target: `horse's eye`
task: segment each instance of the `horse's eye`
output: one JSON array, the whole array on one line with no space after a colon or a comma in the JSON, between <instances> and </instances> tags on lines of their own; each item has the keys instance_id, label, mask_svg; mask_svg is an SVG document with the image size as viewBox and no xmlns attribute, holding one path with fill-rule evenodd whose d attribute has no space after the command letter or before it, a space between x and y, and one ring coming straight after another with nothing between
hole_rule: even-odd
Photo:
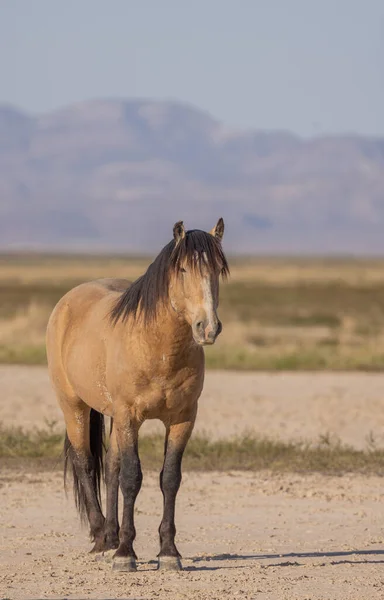
<instances>
[{"instance_id":1,"label":"horse's eye","mask_svg":"<svg viewBox=\"0 0 384 600\"><path fill-rule=\"evenodd\" d=\"M186 271L183 267L182 269L181 267L180 272L185 273L186 273Z\"/></svg>"}]
</instances>

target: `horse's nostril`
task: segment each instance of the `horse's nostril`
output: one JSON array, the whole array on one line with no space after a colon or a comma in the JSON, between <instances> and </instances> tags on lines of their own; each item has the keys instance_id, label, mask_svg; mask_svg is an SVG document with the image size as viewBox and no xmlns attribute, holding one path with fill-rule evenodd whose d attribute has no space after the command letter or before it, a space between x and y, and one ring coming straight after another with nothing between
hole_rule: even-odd
<instances>
[{"instance_id":1,"label":"horse's nostril","mask_svg":"<svg viewBox=\"0 0 384 600\"><path fill-rule=\"evenodd\" d=\"M198 330L203 328L203 323L204 322L200 321L196 323L196 327Z\"/></svg>"}]
</instances>

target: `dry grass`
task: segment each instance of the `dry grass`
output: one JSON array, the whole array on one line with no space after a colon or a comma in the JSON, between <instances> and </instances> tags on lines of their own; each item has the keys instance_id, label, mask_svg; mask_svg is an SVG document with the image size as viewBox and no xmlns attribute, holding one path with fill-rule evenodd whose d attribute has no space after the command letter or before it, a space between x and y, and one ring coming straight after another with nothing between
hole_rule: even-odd
<instances>
[{"instance_id":1,"label":"dry grass","mask_svg":"<svg viewBox=\"0 0 384 600\"><path fill-rule=\"evenodd\" d=\"M210 441L205 437L194 436L189 442L183 462L184 469L198 471L258 470L267 469L278 472L318 472L330 474L339 474L347 472L355 472L384 475L384 450L371 446L364 450L357 450L323 436L317 444L273 441L265 438L243 437L230 440ZM0 428L0 459L10 467L9 460L46 459L52 467L61 468L62 458L63 436L49 429L26 432L19 428L9 429ZM164 438L158 434L154 436L143 436L140 440L140 455L144 468L160 470L163 458Z\"/></svg>"},{"instance_id":2,"label":"dry grass","mask_svg":"<svg viewBox=\"0 0 384 600\"><path fill-rule=\"evenodd\" d=\"M368 286L384 283L384 259L299 258L268 257L256 258L238 258L230 258L232 282L256 282L279 286L284 285L304 283L334 283L341 282L353 286ZM150 257L137 257L94 255L80 255L0 254L0 283L16 283L30 284L34 283L56 285L64 282L90 280L102 277L119 277L135 279L142 274L150 262Z\"/></svg>"},{"instance_id":3,"label":"dry grass","mask_svg":"<svg viewBox=\"0 0 384 600\"><path fill-rule=\"evenodd\" d=\"M107 277L115 277L131 279L135 279L142 274L150 262L149 258L135 257L81 256L59 255L26 255L0 255L0 283L12 284L47 285L56 286L69 281L78 282Z\"/></svg>"},{"instance_id":4,"label":"dry grass","mask_svg":"<svg viewBox=\"0 0 384 600\"><path fill-rule=\"evenodd\" d=\"M384 260L295 260L271 259L236 259L231 261L232 271L230 281L222 286L220 314L225 328L217 344L206 352L208 368L259 369L349 369L382 370L384 366ZM45 362L44 336L47 319L54 305L65 292L79 282L103 276L114 276L134 279L143 272L149 262L149 258L49 256L0 256L0 362L36 364Z\"/></svg>"},{"instance_id":5,"label":"dry grass","mask_svg":"<svg viewBox=\"0 0 384 600\"><path fill-rule=\"evenodd\" d=\"M47 321L51 308L51 306L33 300L24 307L17 307L15 313L10 317L6 317L0 318L0 362L11 364L44 364L46 360L45 347L45 332Z\"/></svg>"}]
</instances>

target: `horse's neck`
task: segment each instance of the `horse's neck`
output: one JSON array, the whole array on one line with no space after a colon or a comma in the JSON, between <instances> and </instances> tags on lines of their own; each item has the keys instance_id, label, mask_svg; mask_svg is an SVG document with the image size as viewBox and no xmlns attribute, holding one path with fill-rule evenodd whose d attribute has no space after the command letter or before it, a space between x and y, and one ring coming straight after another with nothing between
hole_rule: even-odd
<instances>
[{"instance_id":1,"label":"horse's neck","mask_svg":"<svg viewBox=\"0 0 384 600\"><path fill-rule=\"evenodd\" d=\"M171 306L165 306L158 309L155 319L152 323L145 325L140 321L137 325L140 339L148 344L153 349L154 355L157 352L162 355L181 355L190 349L194 344L191 327L179 314L175 312Z\"/></svg>"},{"instance_id":2,"label":"horse's neck","mask_svg":"<svg viewBox=\"0 0 384 600\"><path fill-rule=\"evenodd\" d=\"M183 319L178 315L172 307L165 307L159 311L156 317L153 331L157 331L157 338L164 345L164 349L170 353L183 352L186 348L190 346L193 341L191 326Z\"/></svg>"}]
</instances>

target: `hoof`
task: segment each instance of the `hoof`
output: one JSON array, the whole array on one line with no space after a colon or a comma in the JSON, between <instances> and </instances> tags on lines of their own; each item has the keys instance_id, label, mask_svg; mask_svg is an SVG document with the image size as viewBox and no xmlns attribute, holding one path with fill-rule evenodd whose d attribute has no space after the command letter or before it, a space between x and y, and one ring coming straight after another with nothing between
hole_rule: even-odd
<instances>
[{"instance_id":1,"label":"hoof","mask_svg":"<svg viewBox=\"0 0 384 600\"><path fill-rule=\"evenodd\" d=\"M103 542L96 542L92 549L91 549L89 553L97 555L103 552L104 544Z\"/></svg>"},{"instance_id":2,"label":"hoof","mask_svg":"<svg viewBox=\"0 0 384 600\"><path fill-rule=\"evenodd\" d=\"M117 557L113 558L112 565L112 570L122 572L136 572L137 568L136 561L134 557L128 556L130 557Z\"/></svg>"},{"instance_id":3,"label":"hoof","mask_svg":"<svg viewBox=\"0 0 384 600\"><path fill-rule=\"evenodd\" d=\"M182 570L182 566L181 561L179 557L167 556L160 556L158 559L158 570L171 571L178 571Z\"/></svg>"},{"instance_id":4,"label":"hoof","mask_svg":"<svg viewBox=\"0 0 384 600\"><path fill-rule=\"evenodd\" d=\"M95 560L98 561L106 562L107 563L111 563L113 558L114 553L115 555L115 551L114 549L110 549L96 554L95 556Z\"/></svg>"}]
</instances>

